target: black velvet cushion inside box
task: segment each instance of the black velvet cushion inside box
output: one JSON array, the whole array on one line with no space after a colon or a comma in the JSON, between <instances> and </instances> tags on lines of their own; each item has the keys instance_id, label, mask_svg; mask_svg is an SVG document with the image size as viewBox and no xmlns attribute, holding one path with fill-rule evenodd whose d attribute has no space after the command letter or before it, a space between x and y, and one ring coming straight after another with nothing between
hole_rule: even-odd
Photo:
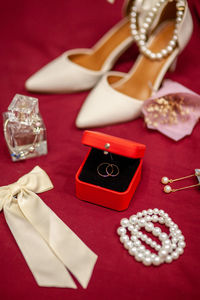
<instances>
[{"instance_id":1,"label":"black velvet cushion inside box","mask_svg":"<svg viewBox=\"0 0 200 300\"><path fill-rule=\"evenodd\" d=\"M79 180L88 183L115 191L120 192L125 192L127 189L140 163L140 159L129 158L111 153L105 154L103 150L95 149L97 148L92 148L86 161L79 176ZM111 163L117 165L119 169L119 174L115 177L107 176L109 177L103 177L98 174L97 169L100 164L105 162L106 163Z\"/></svg>"}]
</instances>

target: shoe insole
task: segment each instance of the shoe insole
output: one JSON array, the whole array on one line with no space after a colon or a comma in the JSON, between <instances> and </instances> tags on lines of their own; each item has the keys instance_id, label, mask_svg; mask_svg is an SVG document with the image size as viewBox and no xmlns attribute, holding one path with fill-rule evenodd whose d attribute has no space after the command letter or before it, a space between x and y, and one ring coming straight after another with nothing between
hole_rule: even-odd
<instances>
[{"instance_id":1,"label":"shoe insole","mask_svg":"<svg viewBox=\"0 0 200 300\"><path fill-rule=\"evenodd\" d=\"M143 55L139 57L138 62L136 62L136 67L132 69L133 71L131 76L126 81L122 80L122 83L118 85L117 83L115 89L120 92L129 96L135 98L139 100L145 100L152 95L152 87L154 86L157 79L160 75L162 70L170 57L169 56L160 60L153 61ZM148 48L155 53L160 51L167 46L173 35L175 25L175 21L169 21L164 24L166 25L160 28L159 33L158 31L152 39ZM113 79L111 75L109 78L109 82L115 82L117 81Z\"/></svg>"},{"instance_id":2,"label":"shoe insole","mask_svg":"<svg viewBox=\"0 0 200 300\"><path fill-rule=\"evenodd\" d=\"M93 47L95 51L91 54L81 54L71 55L70 57L71 61L84 67L96 71L101 70L102 67L107 58L117 46L118 46L125 40L129 37L131 36L130 29L130 25L128 20L118 28L116 30L108 39L105 39L105 42L99 45Z\"/></svg>"}]
</instances>

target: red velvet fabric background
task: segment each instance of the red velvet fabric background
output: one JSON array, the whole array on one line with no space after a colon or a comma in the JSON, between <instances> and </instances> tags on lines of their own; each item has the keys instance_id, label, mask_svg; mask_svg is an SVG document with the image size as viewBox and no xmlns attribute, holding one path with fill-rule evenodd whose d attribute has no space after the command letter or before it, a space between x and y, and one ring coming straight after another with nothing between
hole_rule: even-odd
<instances>
[{"instance_id":1,"label":"red velvet fabric background","mask_svg":"<svg viewBox=\"0 0 200 300\"><path fill-rule=\"evenodd\" d=\"M78 200L75 196L75 174L88 150L81 144L82 130L76 129L74 120L88 92L74 94L55 95L33 95L39 98L41 113L47 126L49 155L17 163L11 162L3 136L3 130L0 131L0 185L6 185L13 182L37 165L44 169L53 181L54 189L40 195L44 202L99 256L88 288L84 290L78 283L78 290L38 287L6 223L3 212L0 216L0 300L13 299L83 299L87 300L104 299L200 299L200 237L199 232L200 210L200 189L187 190L168 195L163 193L160 180L163 175L175 178L194 173L194 169L200 167L200 124L196 125L192 135L176 143L155 131L148 131L141 118L128 123L96 129L95 130L146 144L147 148L144 160L142 180L127 211L118 212ZM27 0L9 0L0 2L0 34L1 38L0 51L0 95L0 113L5 112L15 93L27 94L24 87L25 80L42 66L66 50L78 47L90 47L117 21L121 18L121 10L122 0L118 0L114 6L103 0L64 0ZM187 246L183 255L171 264L158 267L146 267L134 260L123 248L115 232L121 219L142 210L156 207L165 210L179 226L185 236ZM194 33L190 42L180 57L175 73L165 76L180 82L200 94L199 76L200 72L199 50L200 46L200 11L199 0L189 0L194 22ZM116 69L128 71L137 56L137 49L134 45L117 63ZM185 185L196 183L195 178L179 183Z\"/></svg>"}]
</instances>

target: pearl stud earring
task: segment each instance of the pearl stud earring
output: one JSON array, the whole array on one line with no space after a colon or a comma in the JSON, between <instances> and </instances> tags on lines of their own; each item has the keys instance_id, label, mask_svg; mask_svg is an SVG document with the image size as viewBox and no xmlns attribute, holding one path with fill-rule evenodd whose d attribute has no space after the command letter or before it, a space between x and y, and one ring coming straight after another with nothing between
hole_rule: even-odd
<instances>
[{"instance_id":1,"label":"pearl stud earring","mask_svg":"<svg viewBox=\"0 0 200 300\"><path fill-rule=\"evenodd\" d=\"M185 189L191 188L193 187L200 186L200 169L195 169L195 173L194 174L175 179L170 179L167 177L166 176L162 177L161 182L161 183L165 185L164 190L165 193L169 193L179 191ZM192 177L193 177L196 176L199 182L198 184L187 186L176 189L172 189L172 187L167 183L170 183L181 180Z\"/></svg>"}]
</instances>

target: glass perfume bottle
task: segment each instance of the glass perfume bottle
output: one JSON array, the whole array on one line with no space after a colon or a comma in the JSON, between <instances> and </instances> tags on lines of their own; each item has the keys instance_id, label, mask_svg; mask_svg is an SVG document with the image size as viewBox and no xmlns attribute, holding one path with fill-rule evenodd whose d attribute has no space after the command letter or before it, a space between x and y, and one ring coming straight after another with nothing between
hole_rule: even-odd
<instances>
[{"instance_id":1,"label":"glass perfume bottle","mask_svg":"<svg viewBox=\"0 0 200 300\"><path fill-rule=\"evenodd\" d=\"M7 112L3 113L4 129L4 134L5 138L9 151L11 155L12 161L17 161L26 159L38 156L47 154L47 148L46 129L42 118L39 112L38 99L18 94L16 94L8 108Z\"/></svg>"}]
</instances>

